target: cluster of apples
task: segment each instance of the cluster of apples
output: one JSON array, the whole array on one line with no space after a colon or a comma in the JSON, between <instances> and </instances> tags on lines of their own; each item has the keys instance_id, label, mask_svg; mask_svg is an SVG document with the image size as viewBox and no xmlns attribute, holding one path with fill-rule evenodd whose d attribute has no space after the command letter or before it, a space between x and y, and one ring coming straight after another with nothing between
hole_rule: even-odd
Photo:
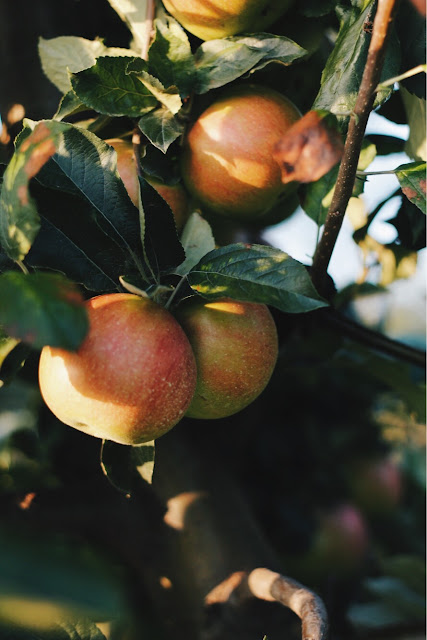
<instances>
[{"instance_id":1,"label":"cluster of apples","mask_svg":"<svg viewBox=\"0 0 427 640\"><path fill-rule=\"evenodd\" d=\"M267 306L227 299L208 303L196 297L179 305L174 314L150 299L129 293L101 295L86 301L91 330L76 353L46 346L42 351L39 368L40 389L46 404L61 421L93 436L129 445L137 445L162 436L185 416L196 418L222 418L240 411L254 400L267 385L276 363L278 348L277 331ZM146 176L147 180L171 207L179 233L188 218L190 197L204 211L238 220L249 221L260 219L271 209L285 188L281 179L281 170L273 155L274 145L301 116L296 106L280 93L262 86L243 84L224 91L190 126L184 140L181 161L182 184L169 185ZM292 0L284 0L273 7L268 0L166 0L165 7L188 31L205 40L266 27L286 11ZM105 141L116 150L118 171L132 201L138 207L139 183L132 144L127 140L113 138Z\"/></svg>"},{"instance_id":2,"label":"cluster of apples","mask_svg":"<svg viewBox=\"0 0 427 640\"><path fill-rule=\"evenodd\" d=\"M49 408L64 423L93 436L129 445L138 445L157 438L167 432L186 415L195 418L221 418L238 412L254 400L267 385L276 363L278 347L276 326L266 305L234 301L229 299L208 303L200 299L190 299L179 306L175 315L151 299L128 293L99 295L86 301L90 325L89 333L76 353L48 346L42 349L39 366L39 382L42 395Z\"/></svg>"}]
</instances>

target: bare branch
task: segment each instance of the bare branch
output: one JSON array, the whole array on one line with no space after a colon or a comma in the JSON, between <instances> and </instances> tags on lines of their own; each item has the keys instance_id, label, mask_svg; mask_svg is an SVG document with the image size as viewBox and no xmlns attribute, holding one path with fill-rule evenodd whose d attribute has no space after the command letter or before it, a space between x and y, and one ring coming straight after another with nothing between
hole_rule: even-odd
<instances>
[{"instance_id":1,"label":"bare branch","mask_svg":"<svg viewBox=\"0 0 427 640\"><path fill-rule=\"evenodd\" d=\"M378 7L374 20L371 40L366 64L355 106L353 116L350 121L348 132L344 148L343 158L340 167L333 197L325 223L323 235L317 247L313 260L311 272L314 285L322 293L329 264L349 200L352 194L360 152L368 119L373 106L377 86L379 82L386 52L386 47L397 6L397 0L378 0Z\"/></svg>"},{"instance_id":2,"label":"bare branch","mask_svg":"<svg viewBox=\"0 0 427 640\"><path fill-rule=\"evenodd\" d=\"M249 572L236 572L232 574L225 580L214 588L205 598L205 604L223 603L231 600L238 601L253 597L268 601L275 601L290 609L302 619L302 640L326 640L328 632L327 612L321 599L313 592L298 582L266 568L257 568Z\"/></svg>"}]
</instances>

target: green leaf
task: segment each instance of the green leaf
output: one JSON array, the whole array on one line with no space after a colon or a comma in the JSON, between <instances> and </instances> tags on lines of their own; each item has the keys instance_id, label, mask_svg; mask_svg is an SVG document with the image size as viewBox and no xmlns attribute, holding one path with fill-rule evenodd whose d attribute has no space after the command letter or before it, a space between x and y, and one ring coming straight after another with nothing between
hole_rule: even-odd
<instances>
[{"instance_id":1,"label":"green leaf","mask_svg":"<svg viewBox=\"0 0 427 640\"><path fill-rule=\"evenodd\" d=\"M141 82L135 74L127 72L129 58L123 57L102 57L97 59L95 65L90 68L70 75L73 91L84 104L102 114L113 116L139 117L157 106L157 99Z\"/></svg>"},{"instance_id":2,"label":"green leaf","mask_svg":"<svg viewBox=\"0 0 427 640\"><path fill-rule=\"evenodd\" d=\"M149 72L161 80L164 86L168 87L173 86L177 87L182 97L188 97L192 90L196 76L196 67L190 44L186 33L179 23L163 11L160 11L158 16L154 23L155 29L155 36L148 53L148 60Z\"/></svg>"},{"instance_id":3,"label":"green leaf","mask_svg":"<svg viewBox=\"0 0 427 640\"><path fill-rule=\"evenodd\" d=\"M117 291L118 282L113 280L103 268L88 256L80 246L48 220L42 217L40 232L32 246L26 260L27 264L33 267L37 267L61 272L73 281L81 284L91 291L103 293Z\"/></svg>"},{"instance_id":4,"label":"green leaf","mask_svg":"<svg viewBox=\"0 0 427 640\"><path fill-rule=\"evenodd\" d=\"M423 597L425 596L426 584L426 566L423 559L414 555L397 555L382 560L382 567L385 574L400 580L409 588Z\"/></svg>"},{"instance_id":5,"label":"green leaf","mask_svg":"<svg viewBox=\"0 0 427 640\"><path fill-rule=\"evenodd\" d=\"M185 257L184 250L179 240L173 214L169 206L158 193L144 178L140 177L141 209L141 229L146 263L150 266L154 280L158 280L160 274L172 270L184 261Z\"/></svg>"},{"instance_id":6,"label":"green leaf","mask_svg":"<svg viewBox=\"0 0 427 640\"><path fill-rule=\"evenodd\" d=\"M121 586L105 559L92 548L75 542L70 542L64 534L49 537L46 531L40 536L34 531L30 537L16 530L13 535L2 532L0 548L0 618L20 625L36 626L43 634L59 622L64 632L68 627L70 635L63 638L79 639L79 635L72 635L80 632L85 640L95 640L94 629L85 625L80 626L77 621L70 626L60 622L76 616L86 616L97 619L117 617L124 611L124 600ZM57 640L63 639L59 632L51 635ZM93 637L82 634L89 630Z\"/></svg>"},{"instance_id":7,"label":"green leaf","mask_svg":"<svg viewBox=\"0 0 427 640\"><path fill-rule=\"evenodd\" d=\"M30 347L26 344L18 341L12 338L8 338L6 344L0 342L0 387L10 383L23 366L31 351Z\"/></svg>"},{"instance_id":8,"label":"green leaf","mask_svg":"<svg viewBox=\"0 0 427 640\"><path fill-rule=\"evenodd\" d=\"M297 11L301 14L307 17L319 17L327 14L333 11L338 0L305 0L301 3L298 3L297 7Z\"/></svg>"},{"instance_id":9,"label":"green leaf","mask_svg":"<svg viewBox=\"0 0 427 640\"><path fill-rule=\"evenodd\" d=\"M194 290L207 299L214 300L225 296L244 301L262 303L273 306L287 313L301 313L327 306L326 302L320 297L314 288L305 266L278 249L261 245L232 244L210 252L196 265L188 275L189 284Z\"/></svg>"},{"instance_id":10,"label":"green leaf","mask_svg":"<svg viewBox=\"0 0 427 640\"><path fill-rule=\"evenodd\" d=\"M313 104L313 109L325 109L331 111L337 115L347 117L354 108L366 62L371 35L365 28L367 22L372 21L374 16L375 0L364 2L361 10L353 4L351 9L340 7L340 30L333 50L327 61L322 74L320 90ZM381 78L388 78L398 74L400 61L399 52L399 44L394 36L388 46L387 55ZM381 104L392 94L392 88L386 88L377 93L376 104Z\"/></svg>"},{"instance_id":11,"label":"green leaf","mask_svg":"<svg viewBox=\"0 0 427 640\"><path fill-rule=\"evenodd\" d=\"M324 224L333 196L338 173L339 167L335 166L318 181L302 186L300 190L302 200L301 205L306 214L319 226Z\"/></svg>"},{"instance_id":12,"label":"green leaf","mask_svg":"<svg viewBox=\"0 0 427 640\"><path fill-rule=\"evenodd\" d=\"M54 120L60 121L70 116L86 110L87 108L76 95L71 89L62 97L57 110L53 117Z\"/></svg>"},{"instance_id":13,"label":"green leaf","mask_svg":"<svg viewBox=\"0 0 427 640\"><path fill-rule=\"evenodd\" d=\"M255 71L272 62L277 62L288 65L305 55L306 51L294 42L283 36L277 36L262 33L251 36L222 38L205 42L196 51L195 58L197 70L197 81L195 89L197 93L202 94L212 89L220 87L233 81L250 71Z\"/></svg>"},{"instance_id":14,"label":"green leaf","mask_svg":"<svg viewBox=\"0 0 427 640\"><path fill-rule=\"evenodd\" d=\"M56 153L44 168L39 177L46 186L71 193L90 203L96 216L96 221L103 231L134 258L141 253L140 230L137 210L129 198L125 188L117 172L117 157L114 149L89 131L67 123L51 121L52 130L62 134Z\"/></svg>"},{"instance_id":15,"label":"green leaf","mask_svg":"<svg viewBox=\"0 0 427 640\"><path fill-rule=\"evenodd\" d=\"M173 87L166 89L158 79L144 71L136 75L141 82L157 99L162 105L174 115L178 113L182 106L182 102L179 94L176 88Z\"/></svg>"},{"instance_id":16,"label":"green leaf","mask_svg":"<svg viewBox=\"0 0 427 640\"><path fill-rule=\"evenodd\" d=\"M155 441L151 441L139 446L130 446L118 444L111 441L105 440L102 445L101 460L102 470L112 485L127 495L130 496L134 490L138 480L138 476L151 485L154 470L155 448Z\"/></svg>"},{"instance_id":17,"label":"green leaf","mask_svg":"<svg viewBox=\"0 0 427 640\"><path fill-rule=\"evenodd\" d=\"M0 198L0 242L9 257L15 260L22 260L28 252L40 228L39 216L34 202L29 193L28 187L30 179L35 176L54 153L59 143L60 134L49 122L39 122L33 131L22 143L15 152L4 174Z\"/></svg>"},{"instance_id":18,"label":"green leaf","mask_svg":"<svg viewBox=\"0 0 427 640\"><path fill-rule=\"evenodd\" d=\"M43 70L46 75L51 81L62 93L66 94L71 88L69 72L74 73L79 72L94 65L97 58L102 55L115 56L127 56L134 57L136 53L127 49L111 48L106 47L101 40L89 40L81 37L71 36L62 36L49 39L39 38L38 50Z\"/></svg>"},{"instance_id":19,"label":"green leaf","mask_svg":"<svg viewBox=\"0 0 427 640\"><path fill-rule=\"evenodd\" d=\"M0 276L0 323L4 328L7 334L31 344L37 348L42 348L45 344L70 350L77 350L88 330L88 319L83 299L74 284L58 274L52 274L39 272L27 275L17 272L6 272Z\"/></svg>"},{"instance_id":20,"label":"green leaf","mask_svg":"<svg viewBox=\"0 0 427 640\"><path fill-rule=\"evenodd\" d=\"M77 620L64 620L58 623L55 630L55 640L106 640L105 636L95 624L95 623L88 619L81 619Z\"/></svg>"},{"instance_id":21,"label":"green leaf","mask_svg":"<svg viewBox=\"0 0 427 640\"><path fill-rule=\"evenodd\" d=\"M339 169L339 165L334 167L318 181L300 186L300 192L302 203L301 205L306 214L319 226L324 225L333 196ZM363 144L358 163L358 170L364 170L369 166L376 156L376 146L366 139ZM358 196L364 191L365 180L357 178L353 190L353 196Z\"/></svg>"},{"instance_id":22,"label":"green leaf","mask_svg":"<svg viewBox=\"0 0 427 640\"><path fill-rule=\"evenodd\" d=\"M380 602L371 602L362 604L353 604L348 611L348 617L351 623L357 628L376 630L408 623L409 621L406 615L388 603Z\"/></svg>"},{"instance_id":23,"label":"green leaf","mask_svg":"<svg viewBox=\"0 0 427 640\"><path fill-rule=\"evenodd\" d=\"M415 162L410 164L400 165L396 170L396 174L403 192L409 200L413 203L426 215L426 168L427 166L425 162Z\"/></svg>"},{"instance_id":24,"label":"green leaf","mask_svg":"<svg viewBox=\"0 0 427 640\"><path fill-rule=\"evenodd\" d=\"M399 238L399 242L403 247L412 251L418 251L422 249L426 246L426 215L415 205L405 197L402 197L402 203L395 217L388 220L388 223L393 225L397 230Z\"/></svg>"},{"instance_id":25,"label":"green leaf","mask_svg":"<svg viewBox=\"0 0 427 640\"><path fill-rule=\"evenodd\" d=\"M150 38L151 33L151 23L149 19L149 5L148 0L108 0L110 4L120 17L127 25L133 37L133 46L138 52L143 54L142 57L145 57L146 48Z\"/></svg>"},{"instance_id":26,"label":"green leaf","mask_svg":"<svg viewBox=\"0 0 427 640\"><path fill-rule=\"evenodd\" d=\"M401 86L400 92L405 108L408 120L410 131L409 137L405 145L405 151L410 158L414 160L422 161L427 161L426 152L426 100L411 93Z\"/></svg>"},{"instance_id":27,"label":"green leaf","mask_svg":"<svg viewBox=\"0 0 427 640\"><path fill-rule=\"evenodd\" d=\"M143 134L148 138L153 145L164 153L168 150L169 146L179 137L184 133L184 123L180 121L166 108L163 107L149 112L139 119L138 125Z\"/></svg>"},{"instance_id":28,"label":"green leaf","mask_svg":"<svg viewBox=\"0 0 427 640\"><path fill-rule=\"evenodd\" d=\"M189 273L208 252L215 250L215 242L210 224L195 211L189 218L183 230L181 237L181 242L184 248L186 256L186 260L173 271L177 274L183 276Z\"/></svg>"},{"instance_id":29,"label":"green leaf","mask_svg":"<svg viewBox=\"0 0 427 640\"><path fill-rule=\"evenodd\" d=\"M390 606L395 608L398 612L404 614L409 619L424 620L425 614L425 601L424 597L418 594L405 585L399 578L384 576L382 577L367 579L364 584L369 592L383 601Z\"/></svg>"}]
</instances>

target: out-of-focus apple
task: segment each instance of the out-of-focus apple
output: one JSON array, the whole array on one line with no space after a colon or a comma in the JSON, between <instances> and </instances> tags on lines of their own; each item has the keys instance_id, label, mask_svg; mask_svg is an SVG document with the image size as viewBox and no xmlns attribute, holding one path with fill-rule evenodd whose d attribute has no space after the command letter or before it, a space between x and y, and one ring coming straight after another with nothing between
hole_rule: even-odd
<instances>
[{"instance_id":1,"label":"out-of-focus apple","mask_svg":"<svg viewBox=\"0 0 427 640\"><path fill-rule=\"evenodd\" d=\"M114 148L117 154L117 168L120 176L133 203L138 207L139 184L136 163L132 145L129 141L115 138L104 141ZM144 175L145 180L152 186L167 203L173 212L177 229L180 231L189 217L189 212L188 197L181 183L167 184L150 176Z\"/></svg>"},{"instance_id":2,"label":"out-of-focus apple","mask_svg":"<svg viewBox=\"0 0 427 640\"><path fill-rule=\"evenodd\" d=\"M318 521L311 548L304 559L305 568L316 577L323 576L330 574L343 576L359 571L364 562L369 545L369 531L365 520L362 514L356 506L350 503L344 503L323 512L319 516Z\"/></svg>"},{"instance_id":3,"label":"out-of-focus apple","mask_svg":"<svg viewBox=\"0 0 427 640\"><path fill-rule=\"evenodd\" d=\"M260 32L267 28L286 12L294 0L167 0L163 0L165 7L174 18L188 31L203 40L209 40L217 38L221 38L239 33L255 31Z\"/></svg>"},{"instance_id":4,"label":"out-of-focus apple","mask_svg":"<svg viewBox=\"0 0 427 640\"><path fill-rule=\"evenodd\" d=\"M195 355L198 373L196 391L186 415L195 418L222 418L238 412L251 403L263 390L270 379L276 363L278 351L278 341L276 327L269 310L265 305L224 299L212 303L193 298L179 306L176 313L179 321L187 335Z\"/></svg>"},{"instance_id":5,"label":"out-of-focus apple","mask_svg":"<svg viewBox=\"0 0 427 640\"><path fill-rule=\"evenodd\" d=\"M399 504L402 497L403 487L402 473L397 464L390 457L379 457L375 458L359 460L350 466L348 477L350 492L352 499L361 510L370 515L384 515L392 512Z\"/></svg>"},{"instance_id":6,"label":"out-of-focus apple","mask_svg":"<svg viewBox=\"0 0 427 640\"><path fill-rule=\"evenodd\" d=\"M275 145L301 115L296 106L284 96L274 90L256 85L242 85L228 90L202 113L189 130L184 142L181 166L183 180L189 192L203 208L215 214L243 222L259 221L275 204L282 193L288 188L282 183L280 167L272 156Z\"/></svg>"},{"instance_id":7,"label":"out-of-focus apple","mask_svg":"<svg viewBox=\"0 0 427 640\"><path fill-rule=\"evenodd\" d=\"M42 395L49 408L64 423L93 436L129 445L136 445L157 438L167 432L184 416L194 393L196 382L196 368L194 356L186 335L174 317L164 308L149 299L130 294L104 294L87 301L90 327L89 333L76 353L47 346L42 349L39 367L39 382Z\"/></svg>"}]
</instances>

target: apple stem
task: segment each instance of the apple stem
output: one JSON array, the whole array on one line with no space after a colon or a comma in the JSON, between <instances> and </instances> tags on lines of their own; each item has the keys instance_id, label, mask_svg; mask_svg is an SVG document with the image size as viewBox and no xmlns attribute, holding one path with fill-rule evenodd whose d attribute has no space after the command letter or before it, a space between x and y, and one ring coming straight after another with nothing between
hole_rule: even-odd
<instances>
[{"instance_id":1,"label":"apple stem","mask_svg":"<svg viewBox=\"0 0 427 640\"><path fill-rule=\"evenodd\" d=\"M183 284L186 280L188 276L183 276L174 289L172 293L167 301L164 306L167 309L169 309L176 295Z\"/></svg>"},{"instance_id":2,"label":"apple stem","mask_svg":"<svg viewBox=\"0 0 427 640\"><path fill-rule=\"evenodd\" d=\"M350 121L342 158L333 197L326 219L322 236L314 254L311 272L313 283L320 293L324 292L328 266L340 231L347 206L353 191L358 162L369 115L372 110L385 58L387 44L397 7L397 0L378 0L378 5L372 28L372 36L368 53L367 60L352 117Z\"/></svg>"}]
</instances>

